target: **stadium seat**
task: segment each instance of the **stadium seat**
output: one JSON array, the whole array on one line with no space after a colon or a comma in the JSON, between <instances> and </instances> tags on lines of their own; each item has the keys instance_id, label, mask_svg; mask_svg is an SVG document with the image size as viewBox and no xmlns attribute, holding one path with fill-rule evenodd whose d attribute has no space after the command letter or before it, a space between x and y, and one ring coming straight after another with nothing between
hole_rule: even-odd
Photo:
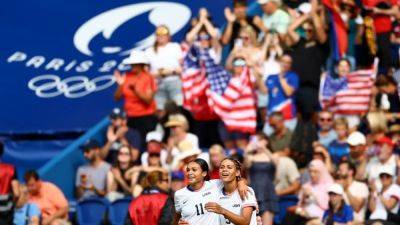
<instances>
[{"instance_id":1,"label":"stadium seat","mask_svg":"<svg viewBox=\"0 0 400 225\"><path fill-rule=\"evenodd\" d=\"M285 196L281 196L279 200L279 213L274 216L274 224L281 224L282 222L282 221L286 215L287 209L288 208L297 204L298 200L298 197L295 195L289 195Z\"/></svg>"},{"instance_id":2,"label":"stadium seat","mask_svg":"<svg viewBox=\"0 0 400 225\"><path fill-rule=\"evenodd\" d=\"M120 199L113 202L109 205L108 214L108 220L111 225L123 225L126 217L128 213L128 209L130 204L132 200L132 198L128 197L126 198Z\"/></svg>"},{"instance_id":3,"label":"stadium seat","mask_svg":"<svg viewBox=\"0 0 400 225\"><path fill-rule=\"evenodd\" d=\"M77 223L80 225L101 225L105 218L106 218L106 214L109 204L109 203L106 199L98 198L90 198L78 202L78 204L76 208L77 214Z\"/></svg>"}]
</instances>

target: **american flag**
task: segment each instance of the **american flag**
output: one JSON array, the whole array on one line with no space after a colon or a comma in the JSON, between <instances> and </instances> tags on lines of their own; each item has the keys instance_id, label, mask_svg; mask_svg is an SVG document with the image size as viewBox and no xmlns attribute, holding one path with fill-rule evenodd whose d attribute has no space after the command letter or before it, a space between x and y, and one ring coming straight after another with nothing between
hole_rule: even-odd
<instances>
[{"instance_id":1,"label":"american flag","mask_svg":"<svg viewBox=\"0 0 400 225\"><path fill-rule=\"evenodd\" d=\"M214 112L219 115L222 120L229 131L236 131L250 133L254 133L256 129L256 105L254 91L252 87L252 81L249 68L246 67L240 75L236 77L232 77L229 81L225 90L218 90L218 87L211 87L207 92L209 105L213 108Z\"/></svg>"},{"instance_id":2,"label":"american flag","mask_svg":"<svg viewBox=\"0 0 400 225\"><path fill-rule=\"evenodd\" d=\"M182 82L182 89L184 98L184 102L183 106L193 114L194 118L201 121L212 120L217 118L217 117L210 107L209 108L206 94L206 90L208 89L209 85L208 81L206 77L206 71L204 67L205 66L201 66L200 59L200 53L198 48L193 47L188 50L186 55L184 59L183 72L181 76Z\"/></svg>"},{"instance_id":3,"label":"american flag","mask_svg":"<svg viewBox=\"0 0 400 225\"><path fill-rule=\"evenodd\" d=\"M182 82L184 98L184 107L193 113L195 118L201 117L201 120L206 120L213 117L216 114L224 123L229 131L235 131L253 133L256 127L256 119L255 96L253 92L252 83L249 70L247 67L240 76L234 77L221 66L215 63L207 50L202 49L192 46L184 60L184 71L182 75Z\"/></svg>"},{"instance_id":4,"label":"american flag","mask_svg":"<svg viewBox=\"0 0 400 225\"><path fill-rule=\"evenodd\" d=\"M341 115L359 115L368 112L375 78L375 69L369 69L367 70L358 70L351 73L344 77L335 79L329 74L321 79L321 87L320 94L321 104L324 108Z\"/></svg>"}]
</instances>

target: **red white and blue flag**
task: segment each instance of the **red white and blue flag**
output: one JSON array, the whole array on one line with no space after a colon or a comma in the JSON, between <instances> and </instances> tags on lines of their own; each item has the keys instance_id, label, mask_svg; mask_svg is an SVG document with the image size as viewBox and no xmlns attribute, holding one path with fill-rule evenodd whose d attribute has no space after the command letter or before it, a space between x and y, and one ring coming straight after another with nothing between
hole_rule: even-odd
<instances>
[{"instance_id":1,"label":"red white and blue flag","mask_svg":"<svg viewBox=\"0 0 400 225\"><path fill-rule=\"evenodd\" d=\"M256 110L255 97L252 85L252 81L250 72L248 68L244 69L243 73L236 77L234 77L220 65L216 64L209 54L207 50L202 50L196 47L192 47L185 58L184 63L184 71L182 78L184 101L184 107L193 113L196 119L196 115L200 116L204 120L208 120L215 114L222 120L229 131L234 131L251 133L255 133L256 123Z\"/></svg>"},{"instance_id":2,"label":"red white and blue flag","mask_svg":"<svg viewBox=\"0 0 400 225\"><path fill-rule=\"evenodd\" d=\"M329 74L321 78L321 85L320 96L321 104L325 110L327 109L337 114L344 115L359 115L368 112L375 78L375 70L371 69L367 70L358 70L351 73L344 77L335 79Z\"/></svg>"}]
</instances>

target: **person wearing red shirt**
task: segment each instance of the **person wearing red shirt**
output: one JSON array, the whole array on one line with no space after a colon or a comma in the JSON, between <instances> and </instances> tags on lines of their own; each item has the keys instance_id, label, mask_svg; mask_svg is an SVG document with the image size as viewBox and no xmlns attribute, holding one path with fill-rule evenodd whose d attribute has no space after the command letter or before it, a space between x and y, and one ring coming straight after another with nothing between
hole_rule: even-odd
<instances>
[{"instance_id":1,"label":"person wearing red shirt","mask_svg":"<svg viewBox=\"0 0 400 225\"><path fill-rule=\"evenodd\" d=\"M149 61L143 51L132 51L129 57L123 60L123 64L132 66L131 70L122 75L120 71L115 71L114 74L115 79L118 85L115 95L116 100L124 99L124 108L128 119L127 123L130 128L138 130L141 136L143 142L145 139L147 133L154 130L157 123L157 119L155 115L156 109L156 104L154 98L157 88L156 82L153 76L149 73L148 69Z\"/></svg>"},{"instance_id":2,"label":"person wearing red shirt","mask_svg":"<svg viewBox=\"0 0 400 225\"><path fill-rule=\"evenodd\" d=\"M397 0L362 0L362 2L367 13L367 14L373 18L375 31L376 35L376 43L378 47L377 55L380 61L380 73L386 73L391 65L391 48L390 35L392 30L392 26L391 17L396 16L399 11L398 2Z\"/></svg>"}]
</instances>

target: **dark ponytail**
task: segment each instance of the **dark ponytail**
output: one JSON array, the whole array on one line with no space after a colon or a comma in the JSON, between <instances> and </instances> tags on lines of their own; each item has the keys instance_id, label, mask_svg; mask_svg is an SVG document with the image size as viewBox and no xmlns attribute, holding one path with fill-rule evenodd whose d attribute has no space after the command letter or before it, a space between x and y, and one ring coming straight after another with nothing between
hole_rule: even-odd
<instances>
[{"instance_id":1,"label":"dark ponytail","mask_svg":"<svg viewBox=\"0 0 400 225\"><path fill-rule=\"evenodd\" d=\"M198 158L192 161L193 162L199 165L202 171L202 172L206 172L207 174L204 178L205 182L206 181L210 180L209 169L209 167L207 163L204 159Z\"/></svg>"}]
</instances>

